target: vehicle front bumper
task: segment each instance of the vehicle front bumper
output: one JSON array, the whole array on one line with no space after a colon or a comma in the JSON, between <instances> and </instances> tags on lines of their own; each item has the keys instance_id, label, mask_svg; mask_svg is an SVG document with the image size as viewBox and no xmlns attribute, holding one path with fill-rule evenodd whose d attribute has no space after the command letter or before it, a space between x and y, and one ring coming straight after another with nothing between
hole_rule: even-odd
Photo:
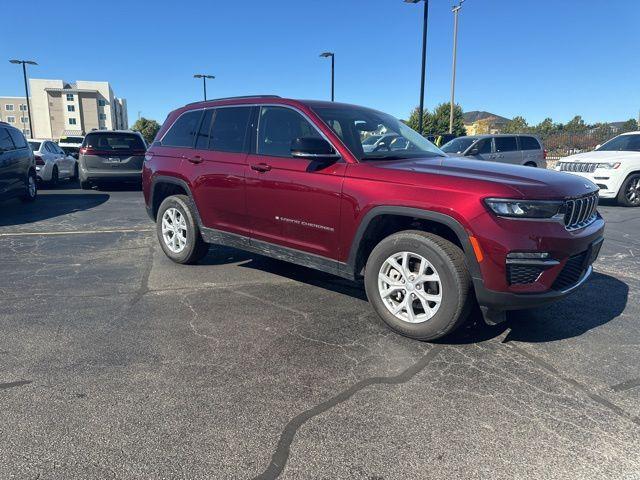
<instances>
[{"instance_id":1,"label":"vehicle front bumper","mask_svg":"<svg viewBox=\"0 0 640 480\"><path fill-rule=\"evenodd\" d=\"M603 169L599 168L592 172L562 172L590 180L600 188L598 197L608 199L615 198L617 195L622 182L618 171L614 169Z\"/></svg>"}]
</instances>

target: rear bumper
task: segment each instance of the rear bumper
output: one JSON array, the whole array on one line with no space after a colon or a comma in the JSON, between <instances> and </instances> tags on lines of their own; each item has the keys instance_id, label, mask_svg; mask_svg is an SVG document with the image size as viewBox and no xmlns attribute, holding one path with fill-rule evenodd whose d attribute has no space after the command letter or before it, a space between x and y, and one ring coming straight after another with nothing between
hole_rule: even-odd
<instances>
[{"instance_id":1,"label":"rear bumper","mask_svg":"<svg viewBox=\"0 0 640 480\"><path fill-rule=\"evenodd\" d=\"M142 182L142 171L130 170L106 170L90 169L80 168L80 174L82 181L108 181L131 182Z\"/></svg>"}]
</instances>

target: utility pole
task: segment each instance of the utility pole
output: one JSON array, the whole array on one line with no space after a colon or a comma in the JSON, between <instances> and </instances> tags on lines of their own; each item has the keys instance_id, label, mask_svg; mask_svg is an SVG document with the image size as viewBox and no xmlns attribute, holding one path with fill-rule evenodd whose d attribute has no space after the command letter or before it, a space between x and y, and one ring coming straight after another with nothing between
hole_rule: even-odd
<instances>
[{"instance_id":1,"label":"utility pole","mask_svg":"<svg viewBox=\"0 0 640 480\"><path fill-rule=\"evenodd\" d=\"M457 48L458 21L459 11L461 10L464 0L460 0L459 5L452 7L452 11L454 14L454 23L453 46L452 74L451 85L450 115L449 120L449 134L452 134L453 130L453 125L455 101L455 90L456 70Z\"/></svg>"},{"instance_id":2,"label":"utility pole","mask_svg":"<svg viewBox=\"0 0 640 480\"><path fill-rule=\"evenodd\" d=\"M13 59L8 61L13 64L22 64L24 84L25 88L25 93L27 105L27 109L29 122L29 134L30 138L34 138L33 133L33 129L31 112L29 94L27 79L26 66L27 64L32 65L37 65L36 61L26 60L19 60Z\"/></svg>"}]
</instances>

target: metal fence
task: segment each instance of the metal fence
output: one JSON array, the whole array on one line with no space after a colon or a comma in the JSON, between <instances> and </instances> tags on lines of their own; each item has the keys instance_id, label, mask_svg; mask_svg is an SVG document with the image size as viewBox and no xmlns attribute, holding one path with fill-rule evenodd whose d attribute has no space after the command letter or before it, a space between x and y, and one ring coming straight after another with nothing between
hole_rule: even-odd
<instances>
[{"instance_id":1,"label":"metal fence","mask_svg":"<svg viewBox=\"0 0 640 480\"><path fill-rule=\"evenodd\" d=\"M598 129L596 130L578 133L562 132L554 132L540 135L547 153L547 158L551 160L557 159L578 153L592 151L599 145L604 143L615 136L624 132L610 130Z\"/></svg>"}]
</instances>

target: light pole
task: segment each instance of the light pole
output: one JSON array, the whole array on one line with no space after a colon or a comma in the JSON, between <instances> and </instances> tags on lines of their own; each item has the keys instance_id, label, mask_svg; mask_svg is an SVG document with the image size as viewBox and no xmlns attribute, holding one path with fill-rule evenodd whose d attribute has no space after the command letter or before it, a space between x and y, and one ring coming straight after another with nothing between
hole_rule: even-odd
<instances>
[{"instance_id":1,"label":"light pole","mask_svg":"<svg viewBox=\"0 0 640 480\"><path fill-rule=\"evenodd\" d=\"M423 132L423 121L424 99L425 80L426 60L427 35L428 17L428 0L403 0L407 3L411 3L415 4L424 1L423 23L422 46L422 61L421 74L420 95L419 118L419 126L418 131L421 135Z\"/></svg>"},{"instance_id":2,"label":"light pole","mask_svg":"<svg viewBox=\"0 0 640 480\"><path fill-rule=\"evenodd\" d=\"M458 18L460 9L461 10L464 0L460 0L459 5L452 7L452 11L454 14L454 26L453 49L452 71L451 88L450 112L449 125L449 135L453 132L454 105L455 89L456 69L457 47Z\"/></svg>"},{"instance_id":3,"label":"light pole","mask_svg":"<svg viewBox=\"0 0 640 480\"><path fill-rule=\"evenodd\" d=\"M30 104L28 87L26 69L26 65L37 65L36 61L26 60L19 60L13 59L8 61L13 64L22 64L24 82L28 116L29 122L29 134L30 138L33 138L33 130L31 113L30 108Z\"/></svg>"},{"instance_id":4,"label":"light pole","mask_svg":"<svg viewBox=\"0 0 640 480\"><path fill-rule=\"evenodd\" d=\"M209 79L215 79L215 76L211 75L203 74L194 74L194 78L202 78L203 82L203 89L204 99L206 102L207 98L206 85L206 80Z\"/></svg>"},{"instance_id":5,"label":"light pole","mask_svg":"<svg viewBox=\"0 0 640 480\"><path fill-rule=\"evenodd\" d=\"M329 56L331 59L331 100L333 103L334 99L334 81L335 59L335 53L331 52L324 52L320 54L320 57L328 58Z\"/></svg>"}]
</instances>

